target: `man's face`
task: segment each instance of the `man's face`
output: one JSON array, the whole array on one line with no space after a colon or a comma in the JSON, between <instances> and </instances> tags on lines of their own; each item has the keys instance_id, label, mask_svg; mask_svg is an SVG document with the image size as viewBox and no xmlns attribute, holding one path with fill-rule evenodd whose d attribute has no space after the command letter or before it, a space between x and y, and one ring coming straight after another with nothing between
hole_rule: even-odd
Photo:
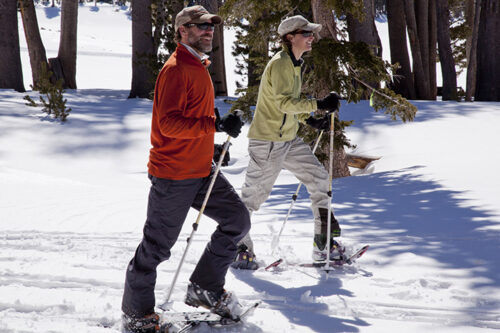
<instances>
[{"instance_id":1,"label":"man's face","mask_svg":"<svg viewBox=\"0 0 500 333\"><path fill-rule=\"evenodd\" d=\"M197 25L195 24L189 24L183 27L186 32L182 37L186 44L203 53L207 53L212 50L213 30L213 24L209 23ZM207 28L206 30L201 29L200 27Z\"/></svg>"}]
</instances>

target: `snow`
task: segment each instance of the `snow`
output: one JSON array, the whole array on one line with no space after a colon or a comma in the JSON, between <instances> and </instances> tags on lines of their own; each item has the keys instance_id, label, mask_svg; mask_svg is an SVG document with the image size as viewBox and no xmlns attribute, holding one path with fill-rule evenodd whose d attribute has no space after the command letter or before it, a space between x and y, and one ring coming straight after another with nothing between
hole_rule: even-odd
<instances>
[{"instance_id":1,"label":"snow","mask_svg":"<svg viewBox=\"0 0 500 333\"><path fill-rule=\"evenodd\" d=\"M264 301L245 325L218 331L229 332L491 332L500 330L500 267L498 259L500 248L500 173L495 169L500 161L496 129L500 127L500 103L415 102L419 110L413 123L392 122L388 116L373 111L366 102L342 106L341 118L356 121L346 133L357 146L355 153L381 157L362 171L353 169L354 177L334 180L334 208L343 228L342 241L350 251L369 243L369 251L354 265L336 269L328 274L318 270L284 264L274 271L229 271L225 287L236 292L241 302ZM39 110L24 105L23 94L0 89L0 332L119 332L125 268L140 240L145 217L149 185L146 166L148 156L151 101L127 98L130 81L130 21L127 7L81 5L79 16L78 90L65 92L69 107L73 109L65 124L54 121ZM268 264L277 259L270 249L272 238L279 230L298 182L290 173L283 170L264 206L253 215L252 233L259 261ZM312 218L307 190L303 187L280 241L280 255L289 263L309 261L312 249ZM203 217L172 295L175 310L191 310L182 303L188 278L215 226L213 220ZM159 265L156 293L158 305L164 300L185 245L197 212L191 211L169 261ZM222 170L237 190L241 190L248 161L246 127L238 138L232 140L230 165ZM57 53L60 12L55 8L37 7L42 36L50 58ZM21 44L26 87L31 83L26 46ZM221 98L216 104L224 113L230 108ZM223 143L225 136L218 132L216 142ZM202 326L197 332L217 331ZM235 81L229 69L230 83Z\"/></svg>"}]
</instances>

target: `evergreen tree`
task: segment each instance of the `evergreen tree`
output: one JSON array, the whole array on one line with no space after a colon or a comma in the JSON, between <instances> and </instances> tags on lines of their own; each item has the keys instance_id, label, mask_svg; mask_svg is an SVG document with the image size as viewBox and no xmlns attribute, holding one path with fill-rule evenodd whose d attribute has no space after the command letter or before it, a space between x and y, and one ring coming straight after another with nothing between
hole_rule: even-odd
<instances>
[{"instance_id":1,"label":"evergreen tree","mask_svg":"<svg viewBox=\"0 0 500 333\"><path fill-rule=\"evenodd\" d=\"M25 104L34 107L42 107L42 111L49 115L53 115L54 117L62 122L65 122L72 108L67 108L66 105L67 100L63 98L64 89L63 88L63 79L59 79L54 84L53 73L48 68L47 63L42 63L38 82L37 85L40 95L39 97L40 103L38 103L32 99L28 94L23 98L29 102ZM32 84L32 89L34 89Z\"/></svg>"}]
</instances>

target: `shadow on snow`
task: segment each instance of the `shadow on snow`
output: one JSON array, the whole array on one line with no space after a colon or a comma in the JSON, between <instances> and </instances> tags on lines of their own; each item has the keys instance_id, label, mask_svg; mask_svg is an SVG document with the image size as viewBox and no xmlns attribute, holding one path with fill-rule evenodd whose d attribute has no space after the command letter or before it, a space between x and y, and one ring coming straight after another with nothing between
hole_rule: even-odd
<instances>
[{"instance_id":1,"label":"shadow on snow","mask_svg":"<svg viewBox=\"0 0 500 333\"><path fill-rule=\"evenodd\" d=\"M371 244L371 252L380 251L388 261L377 265L389 265L392 258L409 253L436 260L443 269L457 269L468 273L464 276L471 281L471 291L478 288L500 287L500 268L498 264L498 255L500 251L499 232L486 229L496 223L492 221L492 215L478 207L469 207L458 197L462 192L447 190L435 181L424 180L417 172L422 168L418 166L406 169L334 180L334 204L340 206L336 210L336 215L344 229L343 236L348 240L350 235L354 235L358 244ZM270 197L264 205L280 216L285 216L288 208L275 208L285 202L289 202L298 184L276 185ZM312 213L309 207L309 195L303 186L287 224L312 224ZM286 295L300 302L300 295L304 290L285 289L268 282L238 274L239 278L255 287L272 295ZM493 299L485 302L486 311L495 311L500 310L500 300ZM476 307L463 309L464 315L469 316L480 308L482 303ZM338 286L331 294L349 295L350 291L342 289ZM316 330L317 320L306 320L313 312L308 312L304 320ZM314 291L319 294L323 292L324 284L319 284ZM283 311L294 317L293 311L283 306ZM332 285L325 289L332 290Z\"/></svg>"},{"instance_id":2,"label":"shadow on snow","mask_svg":"<svg viewBox=\"0 0 500 333\"><path fill-rule=\"evenodd\" d=\"M355 319L337 318L330 315L328 305L320 302L304 302L302 299L304 294L309 293L311 297L326 297L336 295L340 295L348 297L353 297L350 291L343 289L341 280L335 277L330 277L329 279L321 278L316 285L311 285L294 288L286 288L272 282L258 278L252 272L246 271L232 270L232 272L237 278L253 287L258 293L265 293L266 297L265 302L271 309L280 311L282 315L286 316L291 323L302 326L305 326L317 332L359 332L358 326L368 326L366 322L359 318Z\"/></svg>"}]
</instances>

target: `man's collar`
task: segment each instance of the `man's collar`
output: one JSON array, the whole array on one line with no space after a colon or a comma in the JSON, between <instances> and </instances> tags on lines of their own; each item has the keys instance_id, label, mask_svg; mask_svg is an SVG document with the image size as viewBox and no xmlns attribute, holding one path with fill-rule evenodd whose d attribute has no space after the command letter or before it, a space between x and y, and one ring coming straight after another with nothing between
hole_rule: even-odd
<instances>
[{"instance_id":1,"label":"man's collar","mask_svg":"<svg viewBox=\"0 0 500 333\"><path fill-rule=\"evenodd\" d=\"M191 53L199 59L200 59L200 62L205 63L205 61L210 57L206 54L200 55L195 49L188 45L184 43L180 42L179 43L181 44Z\"/></svg>"}]
</instances>

